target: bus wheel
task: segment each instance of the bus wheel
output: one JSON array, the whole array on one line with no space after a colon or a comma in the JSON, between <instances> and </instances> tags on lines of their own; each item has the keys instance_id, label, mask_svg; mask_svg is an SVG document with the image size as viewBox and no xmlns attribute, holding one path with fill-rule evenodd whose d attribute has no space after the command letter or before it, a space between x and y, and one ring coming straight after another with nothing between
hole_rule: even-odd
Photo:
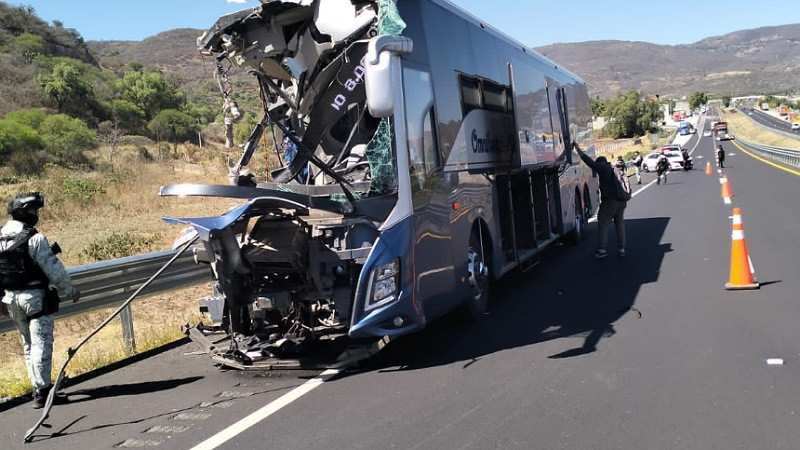
<instances>
[{"instance_id":1,"label":"bus wheel","mask_svg":"<svg viewBox=\"0 0 800 450\"><path fill-rule=\"evenodd\" d=\"M483 315L486 310L490 287L489 268L486 262L484 247L481 237L480 231L476 229L471 234L469 245L467 252L467 263L468 279L470 287L469 295L466 300L463 307L465 314L469 320L473 321L477 320Z\"/></svg>"},{"instance_id":2,"label":"bus wheel","mask_svg":"<svg viewBox=\"0 0 800 450\"><path fill-rule=\"evenodd\" d=\"M569 245L576 245L582 241L587 222L585 214L585 209L583 206L579 192L576 192L574 203L574 228L569 233L565 235L565 243Z\"/></svg>"}]
</instances>

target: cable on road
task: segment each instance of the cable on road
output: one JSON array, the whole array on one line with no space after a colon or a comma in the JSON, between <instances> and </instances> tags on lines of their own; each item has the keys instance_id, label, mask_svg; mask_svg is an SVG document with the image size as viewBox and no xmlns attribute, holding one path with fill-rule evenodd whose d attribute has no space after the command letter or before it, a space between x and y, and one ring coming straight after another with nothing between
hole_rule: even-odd
<instances>
[{"instance_id":1,"label":"cable on road","mask_svg":"<svg viewBox=\"0 0 800 450\"><path fill-rule=\"evenodd\" d=\"M62 365L52 389L50 391L41 417L34 426L27 431L22 442L27 443L31 442L33 435L44 423L49 416L51 410L58 390L65 377L65 371L67 366L79 349L90 339L94 336L112 320L138 296L140 292L154 281L159 276L172 264L195 242L196 238L183 245L177 253L146 281L120 306L96 328L79 342L74 348L70 347L67 351L67 357Z\"/></svg>"}]
</instances>

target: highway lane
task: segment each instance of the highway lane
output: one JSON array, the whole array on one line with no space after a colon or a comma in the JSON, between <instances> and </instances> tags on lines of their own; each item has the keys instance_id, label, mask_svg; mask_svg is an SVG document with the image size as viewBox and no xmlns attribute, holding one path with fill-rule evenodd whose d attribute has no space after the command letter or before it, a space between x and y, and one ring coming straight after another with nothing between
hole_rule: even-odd
<instances>
[{"instance_id":1,"label":"highway lane","mask_svg":"<svg viewBox=\"0 0 800 450\"><path fill-rule=\"evenodd\" d=\"M748 114L751 119L764 126L769 128L794 135L800 138L800 130L791 130L791 123L783 118L779 118L754 108L752 112L743 108L739 108L739 111L743 114Z\"/></svg>"},{"instance_id":2,"label":"highway lane","mask_svg":"<svg viewBox=\"0 0 800 450\"><path fill-rule=\"evenodd\" d=\"M734 205L742 207L745 233L759 279L770 283L758 291L725 292L730 252L731 207L721 203L718 175L707 176L701 172L715 145L704 137L693 154L698 171L671 173L667 186L648 185L654 175L645 174L645 187L627 208L628 258L593 260L593 234L578 248L558 247L544 254L543 263L524 275L514 275L495 285L490 313L478 324L467 326L448 316L422 332L397 341L371 361L324 384L227 442L224 446L304 448L488 448L797 448L800 443L800 305L797 301L800 207L799 178L747 157L731 142L724 142ZM306 381L316 373L285 373L262 377L215 370L204 356L187 354L194 346L188 345L67 389L79 402L57 407L35 448L75 447L106 448L123 443L161 448L190 448ZM36 415L28 403L1 412L0 448L14 448ZM765 358L785 358L784 366L767 366Z\"/></svg>"}]
</instances>

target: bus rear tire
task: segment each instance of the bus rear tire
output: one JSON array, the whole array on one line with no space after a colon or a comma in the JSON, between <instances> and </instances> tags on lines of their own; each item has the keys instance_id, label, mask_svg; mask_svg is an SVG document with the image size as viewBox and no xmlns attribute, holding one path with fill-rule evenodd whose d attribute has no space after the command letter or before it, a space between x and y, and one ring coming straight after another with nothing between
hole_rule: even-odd
<instances>
[{"instance_id":1,"label":"bus rear tire","mask_svg":"<svg viewBox=\"0 0 800 450\"><path fill-rule=\"evenodd\" d=\"M574 246L579 244L583 240L585 229L588 224L585 213L585 209L579 192L576 192L574 203L574 213L575 217L574 222L574 228L564 236L564 241L567 245Z\"/></svg>"},{"instance_id":2,"label":"bus rear tire","mask_svg":"<svg viewBox=\"0 0 800 450\"><path fill-rule=\"evenodd\" d=\"M486 261L486 253L481 241L481 237L477 228L472 231L469 242L469 246L467 250L467 278L469 285L469 293L462 306L462 314L469 322L474 322L480 319L486 312L490 289L490 276L489 267Z\"/></svg>"}]
</instances>

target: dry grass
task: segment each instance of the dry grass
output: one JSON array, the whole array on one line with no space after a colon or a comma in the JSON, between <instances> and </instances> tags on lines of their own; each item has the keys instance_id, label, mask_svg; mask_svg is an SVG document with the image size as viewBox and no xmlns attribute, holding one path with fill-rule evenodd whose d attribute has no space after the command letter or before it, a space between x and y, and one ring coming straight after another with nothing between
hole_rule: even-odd
<instances>
[{"instance_id":1,"label":"dry grass","mask_svg":"<svg viewBox=\"0 0 800 450\"><path fill-rule=\"evenodd\" d=\"M211 198L189 198L159 197L157 193L159 186L176 183L194 183L227 184L225 164L219 159L202 164L190 164L173 160L161 164L140 162L130 154L125 158L119 158L117 166L124 168L113 173L105 172L75 173L59 167L48 167L44 176L24 180L16 184L0 186L0 198L5 199L24 191L40 191L46 196L46 207L42 210L40 222L37 228L52 242L58 241L64 252L60 257L67 267L95 261L86 253L92 243L101 242L113 234L128 233L149 243L140 252L146 252L169 248L180 228L163 222L161 216L190 217L219 215L242 200ZM64 191L65 179L79 177L106 191L87 198L75 198Z\"/></svg>"},{"instance_id":2,"label":"dry grass","mask_svg":"<svg viewBox=\"0 0 800 450\"><path fill-rule=\"evenodd\" d=\"M143 352L173 342L183 337L180 326L189 323L195 324L200 319L196 299L211 292L209 285L206 284L135 300L132 304L134 330L137 352ZM73 377L121 360L131 355L123 343L120 319L115 319L82 347L67 367L67 375ZM20 335L15 331L0 335L0 397L14 397L30 392L31 388L25 369ZM74 346L116 309L108 308L59 319L55 322L53 360L53 379L65 360L67 348Z\"/></svg>"},{"instance_id":3,"label":"dry grass","mask_svg":"<svg viewBox=\"0 0 800 450\"><path fill-rule=\"evenodd\" d=\"M734 135L750 142L771 146L800 150L800 140L788 137L771 131L761 126L754 123L748 117L744 117L738 110L725 109L722 114L723 120L728 122L730 128Z\"/></svg>"}]
</instances>

